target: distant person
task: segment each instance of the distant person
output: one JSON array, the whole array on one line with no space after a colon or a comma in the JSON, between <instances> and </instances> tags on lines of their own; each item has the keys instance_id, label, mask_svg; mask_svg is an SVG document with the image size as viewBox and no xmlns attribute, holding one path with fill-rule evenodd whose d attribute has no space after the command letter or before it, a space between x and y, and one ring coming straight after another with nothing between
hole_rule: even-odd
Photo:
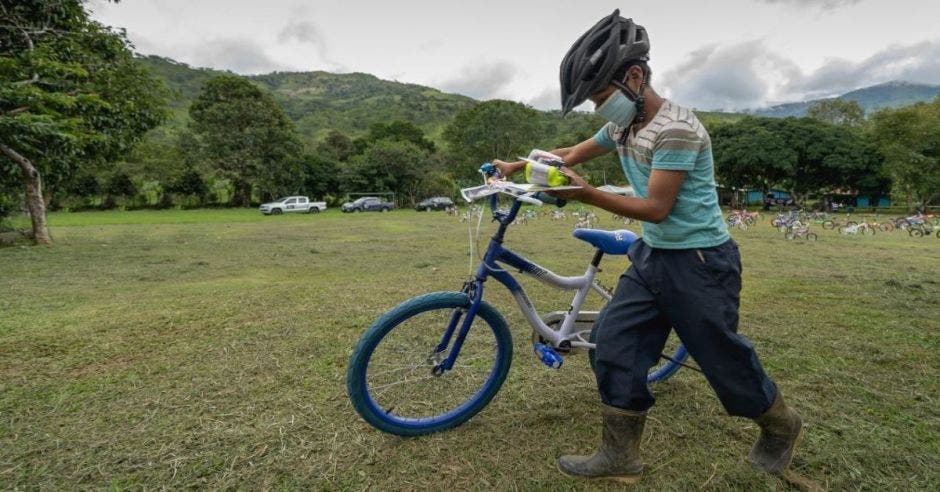
<instances>
[{"instance_id":1,"label":"distant person","mask_svg":"<svg viewBox=\"0 0 940 492\"><path fill-rule=\"evenodd\" d=\"M647 384L647 372L659 359L671 329L676 331L730 415L754 419L762 431L748 457L750 462L761 470L780 474L789 464L802 424L799 415L786 404L777 386L765 373L749 340L737 333L742 267L738 247L729 235L718 204L710 136L691 110L661 97L650 85L649 42L645 29L615 11L587 31L573 44L560 65L563 115L590 99L595 105L595 112L609 121L593 138L552 152L563 157L576 189L554 194L642 221L643 237L632 245L628 254L632 264L620 280L612 300L604 307L593 328L597 339L595 374L602 402L602 441L595 455L559 457L556 465L564 474L584 478L606 478L629 482L638 480L644 468L639 449L647 413L656 401ZM596 190L569 169L573 166L616 150L637 197L624 197ZM493 161L506 177L522 169L526 163Z\"/></svg>"}]
</instances>

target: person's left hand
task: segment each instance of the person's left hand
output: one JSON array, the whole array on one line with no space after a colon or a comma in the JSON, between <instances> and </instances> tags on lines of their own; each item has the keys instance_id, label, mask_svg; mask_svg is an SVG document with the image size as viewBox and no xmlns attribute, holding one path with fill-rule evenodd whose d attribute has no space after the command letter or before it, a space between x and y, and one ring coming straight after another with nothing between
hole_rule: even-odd
<instances>
[{"instance_id":1,"label":"person's left hand","mask_svg":"<svg viewBox=\"0 0 940 492\"><path fill-rule=\"evenodd\" d=\"M587 182L571 169L567 167L562 167L560 170L570 178L570 186L579 186L580 188L565 190L546 191L549 195L566 200L574 200L581 201L583 197L587 194L592 187Z\"/></svg>"}]
</instances>

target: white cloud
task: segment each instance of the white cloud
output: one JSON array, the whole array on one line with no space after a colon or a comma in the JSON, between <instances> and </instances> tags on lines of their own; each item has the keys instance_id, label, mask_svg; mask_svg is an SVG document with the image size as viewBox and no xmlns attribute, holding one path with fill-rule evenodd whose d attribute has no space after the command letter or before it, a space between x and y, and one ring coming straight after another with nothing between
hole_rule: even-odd
<instances>
[{"instance_id":1,"label":"white cloud","mask_svg":"<svg viewBox=\"0 0 940 492\"><path fill-rule=\"evenodd\" d=\"M770 4L790 4L802 8L817 8L821 10L834 10L839 8L857 4L863 0L757 0L758 2Z\"/></svg>"},{"instance_id":2,"label":"white cloud","mask_svg":"<svg viewBox=\"0 0 940 492\"><path fill-rule=\"evenodd\" d=\"M727 45L709 45L691 53L677 67L666 72L658 82L654 75L654 86L662 89L665 95L684 105L711 110L719 109L734 110L760 107L783 102L799 101L840 95L851 90L895 80L933 84L940 82L940 39L908 45L891 46L861 61L830 59L821 68L809 73L802 72L793 61L772 51L759 41L751 41Z\"/></svg>"},{"instance_id":3,"label":"white cloud","mask_svg":"<svg viewBox=\"0 0 940 492\"><path fill-rule=\"evenodd\" d=\"M799 80L795 80L787 88L808 98L836 95L858 88L895 80L933 84L940 84L940 39L908 45L894 45L858 62L839 59L828 60L820 69Z\"/></svg>"},{"instance_id":4,"label":"white cloud","mask_svg":"<svg viewBox=\"0 0 940 492\"><path fill-rule=\"evenodd\" d=\"M654 72L653 85L662 88L665 94L681 104L702 109L714 109L737 110L761 105L774 94L779 86L787 83L799 74L798 68L788 60L772 53L759 40L721 46L711 45L699 49L687 55L686 59L675 68L663 74L659 83Z\"/></svg>"},{"instance_id":5,"label":"white cloud","mask_svg":"<svg viewBox=\"0 0 940 492\"><path fill-rule=\"evenodd\" d=\"M282 70L288 70L289 68L275 61L266 54L262 47L250 39L243 38L241 39L217 39L193 47L189 50L191 54L182 60L194 66L229 70L242 74L259 74Z\"/></svg>"},{"instance_id":6,"label":"white cloud","mask_svg":"<svg viewBox=\"0 0 940 492\"><path fill-rule=\"evenodd\" d=\"M517 67L508 61L493 61L491 62L477 62L464 67L459 75L436 84L442 91L461 94L483 100L496 98L507 97L506 90L516 77L519 71Z\"/></svg>"},{"instance_id":7,"label":"white cloud","mask_svg":"<svg viewBox=\"0 0 940 492\"><path fill-rule=\"evenodd\" d=\"M330 57L325 38L320 28L314 22L299 20L292 20L284 27L280 31L277 36L278 43L296 43L309 45L313 47L320 62L329 66L332 70L339 71L345 71L345 67L341 64L334 61Z\"/></svg>"},{"instance_id":8,"label":"white cloud","mask_svg":"<svg viewBox=\"0 0 940 492\"><path fill-rule=\"evenodd\" d=\"M533 97L523 101L526 104L541 110L553 110L560 109L560 90L556 85L545 89Z\"/></svg>"}]
</instances>

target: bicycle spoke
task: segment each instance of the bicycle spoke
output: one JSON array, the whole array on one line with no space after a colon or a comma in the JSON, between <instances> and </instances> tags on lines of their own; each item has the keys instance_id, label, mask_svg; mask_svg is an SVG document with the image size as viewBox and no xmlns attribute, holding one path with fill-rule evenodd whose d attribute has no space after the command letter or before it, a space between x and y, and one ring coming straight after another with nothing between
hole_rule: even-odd
<instances>
[{"instance_id":1,"label":"bicycle spoke","mask_svg":"<svg viewBox=\"0 0 940 492\"><path fill-rule=\"evenodd\" d=\"M420 418L443 414L458 407L477 393L494 369L498 346L491 330L482 322L475 320L451 369L437 376L431 373L434 367L445 361L453 347L447 348L440 352L434 352L451 318L452 310L442 310L402 321L375 349L369 366L372 371L366 373L370 396L380 408L399 417L410 418ZM420 347L430 347L426 351Z\"/></svg>"}]
</instances>

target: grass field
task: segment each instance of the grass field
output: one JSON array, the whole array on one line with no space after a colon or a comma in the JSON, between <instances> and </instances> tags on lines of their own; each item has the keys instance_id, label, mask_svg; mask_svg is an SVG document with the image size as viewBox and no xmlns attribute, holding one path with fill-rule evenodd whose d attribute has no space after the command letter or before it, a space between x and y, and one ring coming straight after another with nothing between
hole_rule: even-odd
<instances>
[{"instance_id":1,"label":"grass field","mask_svg":"<svg viewBox=\"0 0 940 492\"><path fill-rule=\"evenodd\" d=\"M55 246L0 248L0 489L151 488L462 489L616 489L612 484L577 482L561 477L553 465L558 454L591 450L598 438L598 397L585 356L571 357L558 372L543 367L530 352L530 330L507 294L492 284L486 295L508 318L515 338L515 358L505 385L489 407L459 429L423 438L401 439L372 430L353 411L343 388L347 360L359 335L382 312L417 293L458 288L468 273L467 226L441 213L340 214L264 217L252 210L109 212L51 215ZM819 229L819 242L786 241L766 223L736 234L745 267L740 330L754 341L766 368L804 418L807 429L793 467L830 490L940 490L940 240L895 233L850 238ZM728 418L700 374L686 370L654 388L658 396L643 442L647 471L637 490L771 490L783 483L751 469L744 458L758 431L751 421ZM506 243L544 266L569 275L581 273L592 255L590 247L570 237L571 225L542 219L511 229ZM565 309L571 297L530 281L525 284L539 310ZM621 258L607 257L600 282L611 287L627 263ZM615 228L607 213L598 227ZM481 245L492 227L485 222Z\"/></svg>"}]
</instances>

